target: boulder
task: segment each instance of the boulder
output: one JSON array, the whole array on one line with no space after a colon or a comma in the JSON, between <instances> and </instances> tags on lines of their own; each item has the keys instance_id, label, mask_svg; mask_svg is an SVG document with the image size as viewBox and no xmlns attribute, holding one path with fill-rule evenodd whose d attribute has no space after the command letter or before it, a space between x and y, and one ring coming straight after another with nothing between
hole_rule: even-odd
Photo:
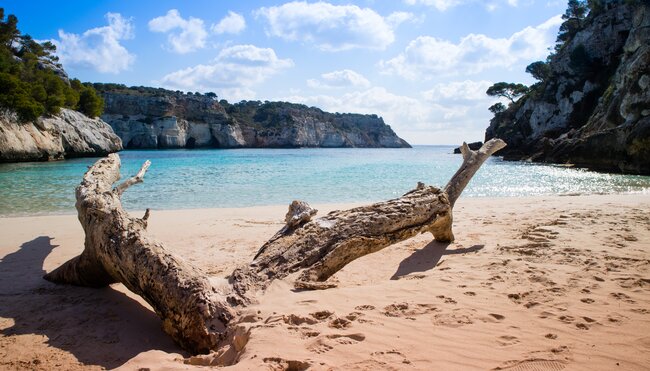
<instances>
[{"instance_id":1,"label":"boulder","mask_svg":"<svg viewBox=\"0 0 650 371\"><path fill-rule=\"evenodd\" d=\"M87 157L104 156L122 149L122 142L109 125L100 119L92 119L76 111L62 108L59 114L49 117L42 117L33 122L19 122L16 114L9 111L0 112L0 162L40 161L55 160L76 157Z\"/></svg>"}]
</instances>

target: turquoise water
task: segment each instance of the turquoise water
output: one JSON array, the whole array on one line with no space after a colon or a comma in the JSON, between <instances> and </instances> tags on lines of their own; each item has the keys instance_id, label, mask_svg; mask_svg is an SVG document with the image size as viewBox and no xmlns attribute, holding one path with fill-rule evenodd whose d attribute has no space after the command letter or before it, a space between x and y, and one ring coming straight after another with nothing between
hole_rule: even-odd
<instances>
[{"instance_id":1,"label":"turquoise water","mask_svg":"<svg viewBox=\"0 0 650 371\"><path fill-rule=\"evenodd\" d=\"M123 176L133 176L146 159L152 160L152 165L145 178L145 182L128 189L123 198L126 209L162 209L236 207L290 203L293 199L301 199L313 203L376 201L397 197L414 187L418 181L443 187L459 166L462 157L451 154L453 146L419 146L412 149L269 149L126 151L121 152ZM550 195L556 194L650 192L650 177L614 175L562 167L503 161L498 158L490 158L465 190L462 197ZM0 164L0 215L16 215L62 213L74 213L74 189L87 169L96 159L86 158L59 162L37 163Z\"/></svg>"}]
</instances>

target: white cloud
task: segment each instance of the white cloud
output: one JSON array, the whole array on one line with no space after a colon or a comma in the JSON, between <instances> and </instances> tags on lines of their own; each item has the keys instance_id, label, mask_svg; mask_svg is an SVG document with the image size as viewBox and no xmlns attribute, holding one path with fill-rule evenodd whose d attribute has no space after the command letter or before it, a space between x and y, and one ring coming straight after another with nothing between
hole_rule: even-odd
<instances>
[{"instance_id":1,"label":"white cloud","mask_svg":"<svg viewBox=\"0 0 650 371\"><path fill-rule=\"evenodd\" d=\"M366 87L370 86L370 82L362 75L354 71L347 69L336 71L328 73L322 74L320 80L312 79L307 81L308 85L313 88L334 88L357 87Z\"/></svg>"},{"instance_id":2,"label":"white cloud","mask_svg":"<svg viewBox=\"0 0 650 371\"><path fill-rule=\"evenodd\" d=\"M485 80L476 81L468 80L456 81L448 83L442 83L436 84L433 88L422 93L423 97L428 101L435 102L460 102L490 100L494 100L494 98L487 96L486 91L493 83Z\"/></svg>"},{"instance_id":3,"label":"white cloud","mask_svg":"<svg viewBox=\"0 0 650 371\"><path fill-rule=\"evenodd\" d=\"M225 96L232 100L251 99L256 95L251 88L255 85L262 82L283 69L293 66L293 61L289 59L279 59L273 49L267 48L261 48L251 45L235 45L223 49L211 64L202 64L177 71L163 77L162 84L169 88L190 91L215 91L221 96Z\"/></svg>"},{"instance_id":4,"label":"white cloud","mask_svg":"<svg viewBox=\"0 0 650 371\"><path fill-rule=\"evenodd\" d=\"M394 29L394 21L404 21L404 15L395 15L391 21L383 17L370 8L361 8L355 5L335 5L325 2L308 3L303 1L294 1L280 6L264 7L255 11L256 17L263 18L268 22L267 35L278 37L290 41L299 41L314 45L318 48L325 51L340 51L361 48L383 50L395 40Z\"/></svg>"},{"instance_id":5,"label":"white cloud","mask_svg":"<svg viewBox=\"0 0 650 371\"><path fill-rule=\"evenodd\" d=\"M443 11L449 8L459 5L468 1L469 0L404 0L405 4L412 5L421 4L423 5L432 6L441 11Z\"/></svg>"},{"instance_id":6,"label":"white cloud","mask_svg":"<svg viewBox=\"0 0 650 371\"><path fill-rule=\"evenodd\" d=\"M425 122L429 111L428 107L422 104L416 99L410 97L393 94L382 87L375 87L362 91L357 91L337 96L322 95L310 96L294 96L282 98L284 100L318 106L323 109L330 112L347 112L367 114L377 114L384 118L385 122L395 128L402 128L405 126L416 126Z\"/></svg>"},{"instance_id":7,"label":"white cloud","mask_svg":"<svg viewBox=\"0 0 650 371\"><path fill-rule=\"evenodd\" d=\"M235 12L229 11L228 15L222 19L221 19L219 23L212 25L211 30L218 34L230 33L231 34L238 34L246 28L246 24L245 20L243 16Z\"/></svg>"},{"instance_id":8,"label":"white cloud","mask_svg":"<svg viewBox=\"0 0 650 371\"><path fill-rule=\"evenodd\" d=\"M432 88L421 93L422 103L430 106L431 110L431 121L437 123L437 128L447 129L451 129L459 125L463 125L467 127L474 127L479 126L481 131L485 128L490 116L487 109L496 99L486 95L486 89L494 83L484 80L475 81L471 80L465 80L463 81L456 81L435 84Z\"/></svg>"},{"instance_id":9,"label":"white cloud","mask_svg":"<svg viewBox=\"0 0 650 371\"><path fill-rule=\"evenodd\" d=\"M101 73L118 73L129 68L135 60L135 55L131 54L119 41L130 39L134 36L133 27L131 19L123 18L119 13L107 13L105 16L108 22L108 26L94 28L86 31L82 34L67 33L62 30L58 32L59 40L51 40L57 46L57 54L60 58L62 64L67 67L92 68Z\"/></svg>"},{"instance_id":10,"label":"white cloud","mask_svg":"<svg viewBox=\"0 0 650 371\"><path fill-rule=\"evenodd\" d=\"M401 24L405 22L422 22L425 16L417 17L412 13L408 12L399 12L395 12L391 13L387 18L386 16L386 22L394 28L398 27Z\"/></svg>"},{"instance_id":11,"label":"white cloud","mask_svg":"<svg viewBox=\"0 0 650 371\"><path fill-rule=\"evenodd\" d=\"M483 80L476 81L465 80L436 84L430 89L413 96L409 96L396 94L382 87L374 87L339 95L302 95L296 94L286 97L278 97L278 99L316 106L331 112L348 112L380 115L401 137L414 144L457 144L458 139L469 141L482 140L488 120L493 116L487 109L496 99L489 97L484 92L493 83Z\"/></svg>"},{"instance_id":12,"label":"white cloud","mask_svg":"<svg viewBox=\"0 0 650 371\"><path fill-rule=\"evenodd\" d=\"M191 52L204 47L206 42L207 34L203 21L198 18L190 17L187 19L182 18L178 10L171 8L166 15L155 18L149 21L148 26L150 31L164 33L168 33L167 37L170 49L176 53L183 54Z\"/></svg>"},{"instance_id":13,"label":"white cloud","mask_svg":"<svg viewBox=\"0 0 650 371\"><path fill-rule=\"evenodd\" d=\"M435 8L440 11L445 11L451 8L461 5L473 3L478 3L485 6L488 10L492 11L495 10L498 5L495 1L489 2L474 0L404 0L404 4L405 3L409 5L419 5L430 6ZM519 0L499 0L512 7L517 7L519 4Z\"/></svg>"},{"instance_id":14,"label":"white cloud","mask_svg":"<svg viewBox=\"0 0 650 371\"><path fill-rule=\"evenodd\" d=\"M558 15L535 27L528 27L512 35L508 38L494 38L481 34L470 34L464 37L456 44L452 42L428 36L421 36L410 42L405 51L394 58L387 61L381 61L379 65L383 73L399 75L409 79L427 79L440 74L475 74L487 69L497 67L508 68L523 61L531 61L544 58L548 53L548 48L554 44L557 29L562 22L562 18Z\"/></svg>"},{"instance_id":15,"label":"white cloud","mask_svg":"<svg viewBox=\"0 0 650 371\"><path fill-rule=\"evenodd\" d=\"M432 116L432 122L436 123L435 129L457 139L458 135L452 135L456 129L463 133L463 140L471 141L482 140L485 129L492 115L487 108L497 101L508 102L504 99L497 99L486 95L486 89L494 83L484 80L475 81L469 80L435 84L432 89L420 93L425 104L430 105ZM451 144L448 139L446 143Z\"/></svg>"}]
</instances>

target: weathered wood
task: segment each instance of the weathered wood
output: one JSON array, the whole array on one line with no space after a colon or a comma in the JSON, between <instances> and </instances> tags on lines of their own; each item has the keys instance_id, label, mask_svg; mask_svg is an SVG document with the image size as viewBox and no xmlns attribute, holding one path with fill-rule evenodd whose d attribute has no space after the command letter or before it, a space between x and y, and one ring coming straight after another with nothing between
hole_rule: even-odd
<instances>
[{"instance_id":1,"label":"weathered wood","mask_svg":"<svg viewBox=\"0 0 650 371\"><path fill-rule=\"evenodd\" d=\"M255 259L248 266L237 269L230 277L230 281L238 294L245 298L247 291L264 289L275 279L280 279L300 270L304 270L296 285L301 288L325 288L330 286L317 283L324 281L343 267L355 259L416 235L423 232L432 232L437 239L448 241L451 237L451 209L446 194L437 188L424 185L420 183L416 189L397 199L348 210L332 212L325 216L293 226L287 225L272 239L262 246Z\"/></svg>"},{"instance_id":2,"label":"weathered wood","mask_svg":"<svg viewBox=\"0 0 650 371\"><path fill-rule=\"evenodd\" d=\"M476 151L471 150L465 142L460 148L463 159L462 165L450 180L444 189L448 196L452 208L456 201L471 179L485 161L496 152L506 146L505 142L499 139L493 139L488 141L484 144Z\"/></svg>"},{"instance_id":3,"label":"weathered wood","mask_svg":"<svg viewBox=\"0 0 650 371\"><path fill-rule=\"evenodd\" d=\"M83 253L44 276L49 281L85 286L100 287L116 282L121 282L131 291L143 297L163 320L163 328L182 347L194 353L204 353L216 348L221 340L225 338L228 323L235 315L234 309L227 303L225 295L217 291L211 284L206 274L196 267L165 250L161 243L154 241L146 235L146 219L131 218L121 206L120 194L129 186L141 181L148 164L146 164L137 176L126 181L113 190L112 186L119 178L120 159L118 155L112 154L106 158L98 161L88 170L76 192L78 216L85 232L85 247Z\"/></svg>"},{"instance_id":4,"label":"weathered wood","mask_svg":"<svg viewBox=\"0 0 650 371\"><path fill-rule=\"evenodd\" d=\"M492 154L505 146L503 141L496 139L486 143L477 151L471 151L465 142L461 148L464 163L450 180L444 190L418 183L417 187L400 198L343 211L335 211L311 221L314 211L307 215L302 211L303 218L297 224L291 215L297 213L291 207L286 217L287 225L262 247L249 265L238 269L233 273L230 280L237 293L244 298L249 290L264 290L273 279L283 278L299 270L303 270L294 285L298 288L315 289L332 287L336 283L325 281L353 260L424 232L430 232L437 241L450 242L455 238L452 231L452 209L455 202L478 169ZM308 209L303 204L301 209Z\"/></svg>"},{"instance_id":5,"label":"weathered wood","mask_svg":"<svg viewBox=\"0 0 650 371\"><path fill-rule=\"evenodd\" d=\"M251 263L234 271L229 277L229 286L216 288L202 271L165 250L162 245L146 236L146 227L149 210L142 219L130 217L121 206L120 196L130 186L142 181L149 164L145 163L138 174L114 188L113 184L119 179L120 157L112 155L95 163L85 175L76 193L79 218L86 235L84 251L44 277L54 282L97 287L119 282L145 299L162 319L164 330L186 349L194 353L204 353L228 344L220 350L220 359L232 363L247 341L247 335L233 321L239 310L254 301L255 293L266 288L273 281L300 272L294 284L297 288L320 289L334 286L331 276L354 260L421 233L430 232L437 241L453 241L452 208L468 182L487 158L506 144L493 138L477 151L472 151L463 143L463 164L443 190L419 183L415 189L398 198L348 210L336 211L312 220L317 211L304 202L293 201L285 218L286 225L261 247Z\"/></svg>"}]
</instances>

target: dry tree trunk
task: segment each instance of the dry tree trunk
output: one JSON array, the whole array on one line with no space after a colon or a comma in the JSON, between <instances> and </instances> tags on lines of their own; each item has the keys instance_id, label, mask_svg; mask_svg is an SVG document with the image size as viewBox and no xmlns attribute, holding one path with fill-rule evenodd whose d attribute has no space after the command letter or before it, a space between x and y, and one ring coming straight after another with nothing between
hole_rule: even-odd
<instances>
[{"instance_id":1,"label":"dry tree trunk","mask_svg":"<svg viewBox=\"0 0 650 371\"><path fill-rule=\"evenodd\" d=\"M193 353L205 353L230 344L227 356L232 361L248 340L233 323L238 310L253 302L255 293L266 288L275 279L282 279L295 272L302 271L295 283L296 288L319 289L335 286L329 278L353 260L424 232L430 232L438 241L452 241L452 207L472 177L488 157L506 145L502 140L492 139L477 151L470 150L466 144L461 147L464 162L443 190L418 183L417 188L396 199L343 211L336 211L312 220L317 211L304 202L295 201L290 205L285 227L263 245L251 263L234 271L229 278L230 287L216 288L201 270L166 251L162 245L146 235L148 209L143 218L132 218L121 206L121 194L130 186L141 182L149 164L148 160L136 176L113 188L113 184L119 179L120 160L116 153L98 161L88 170L76 192L78 216L86 234L84 251L44 277L53 282L98 287L121 281L129 290L143 297L163 320L163 328L180 346Z\"/></svg>"},{"instance_id":2,"label":"dry tree trunk","mask_svg":"<svg viewBox=\"0 0 650 371\"><path fill-rule=\"evenodd\" d=\"M312 221L310 218L317 212L304 203L296 201L290 205L289 212L286 217L287 225L270 240L262 246L252 262L248 266L235 270L229 280L240 297L246 297L246 292L263 290L273 279L282 278L299 270L303 270L295 284L296 288L316 289L333 287L335 283L325 281L353 260L424 232L431 232L435 239L442 242L451 242L454 238L452 231L452 210L453 206L467 184L486 159L505 146L505 142L496 139L487 142L477 151L471 151L465 142L461 148L463 159L462 165L443 190L419 183L416 188L399 198L353 209L333 212Z\"/></svg>"},{"instance_id":3,"label":"dry tree trunk","mask_svg":"<svg viewBox=\"0 0 650 371\"><path fill-rule=\"evenodd\" d=\"M148 210L141 219L131 217L122 207L120 196L131 185L141 182L150 162L145 163L137 175L114 188L111 187L119 178L120 159L118 155L112 154L106 158L99 160L88 170L76 192L78 217L85 232L85 248L82 253L46 275L45 279L57 283L65 283L83 286L100 287L116 282L121 282L131 291L143 297L163 320L163 329L180 345L192 353L204 353L214 349L226 335L227 326L236 312L223 296L212 286L207 276L197 268L166 251L162 245L148 237L146 233Z\"/></svg>"}]
</instances>

